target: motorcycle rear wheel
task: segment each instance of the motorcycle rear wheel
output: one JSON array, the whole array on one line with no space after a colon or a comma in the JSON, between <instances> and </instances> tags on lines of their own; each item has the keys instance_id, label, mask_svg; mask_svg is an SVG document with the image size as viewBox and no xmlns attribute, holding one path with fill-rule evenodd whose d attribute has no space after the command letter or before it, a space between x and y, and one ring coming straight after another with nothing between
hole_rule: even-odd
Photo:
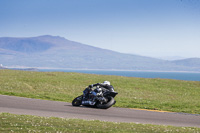
<instances>
[{"instance_id":1,"label":"motorcycle rear wheel","mask_svg":"<svg viewBox=\"0 0 200 133\"><path fill-rule=\"evenodd\" d=\"M108 98L107 96L108 102L104 104L99 103L95 106L98 108L103 109L107 109L111 107L113 104L114 106L115 101L113 97L109 96Z\"/></svg>"},{"instance_id":2,"label":"motorcycle rear wheel","mask_svg":"<svg viewBox=\"0 0 200 133\"><path fill-rule=\"evenodd\" d=\"M72 105L75 106L80 106L82 103L82 96L80 96L76 97L72 102Z\"/></svg>"}]
</instances>

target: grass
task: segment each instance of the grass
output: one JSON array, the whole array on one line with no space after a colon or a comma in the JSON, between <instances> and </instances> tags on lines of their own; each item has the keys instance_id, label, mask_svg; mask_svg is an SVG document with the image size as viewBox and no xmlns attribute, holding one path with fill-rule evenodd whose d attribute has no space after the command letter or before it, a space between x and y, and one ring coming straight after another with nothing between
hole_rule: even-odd
<instances>
[{"instance_id":1,"label":"grass","mask_svg":"<svg viewBox=\"0 0 200 133\"><path fill-rule=\"evenodd\" d=\"M28 71L6 70L0 70L0 94L7 95L11 95L25 97L33 98L50 100L71 102L75 97L81 95L83 90L90 84L101 82L105 80L109 80L119 94L115 98L117 102L115 106L119 107L132 108L136 108L158 110L177 112L189 113L196 114L200 114L200 100L199 96L200 92L200 81L186 81L166 79L161 79L139 78L118 76L98 75L67 72L34 72Z\"/></svg>"},{"instance_id":2,"label":"grass","mask_svg":"<svg viewBox=\"0 0 200 133\"><path fill-rule=\"evenodd\" d=\"M122 133L128 132L126 133L134 132L151 133L151 132L155 133L155 132L159 133L168 132L189 133L200 132L200 128L184 127L163 126L146 124L124 123L105 122L96 120L91 121L76 119L67 119L51 117L42 117L26 115L17 115L6 113L1 113L0 116L0 132L71 132L69 133L78 132L83 132L88 133L92 132L95 133L110 132L117 133L124 132Z\"/></svg>"}]
</instances>

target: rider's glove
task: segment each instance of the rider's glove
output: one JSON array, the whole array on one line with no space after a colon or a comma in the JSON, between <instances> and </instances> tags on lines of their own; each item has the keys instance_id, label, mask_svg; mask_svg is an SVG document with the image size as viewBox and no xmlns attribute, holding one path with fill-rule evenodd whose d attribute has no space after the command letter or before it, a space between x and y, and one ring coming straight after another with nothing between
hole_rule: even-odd
<instances>
[{"instance_id":1,"label":"rider's glove","mask_svg":"<svg viewBox=\"0 0 200 133\"><path fill-rule=\"evenodd\" d=\"M93 88L93 84L88 86L90 87L88 88Z\"/></svg>"}]
</instances>

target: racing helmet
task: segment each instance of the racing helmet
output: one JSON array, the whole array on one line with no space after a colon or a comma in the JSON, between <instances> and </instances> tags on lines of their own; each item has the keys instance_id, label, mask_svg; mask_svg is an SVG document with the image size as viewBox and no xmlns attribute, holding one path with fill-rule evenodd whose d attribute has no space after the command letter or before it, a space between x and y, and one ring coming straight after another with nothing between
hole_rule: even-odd
<instances>
[{"instance_id":1,"label":"racing helmet","mask_svg":"<svg viewBox=\"0 0 200 133\"><path fill-rule=\"evenodd\" d=\"M110 85L110 82L108 81L104 81L103 84L108 85Z\"/></svg>"}]
</instances>

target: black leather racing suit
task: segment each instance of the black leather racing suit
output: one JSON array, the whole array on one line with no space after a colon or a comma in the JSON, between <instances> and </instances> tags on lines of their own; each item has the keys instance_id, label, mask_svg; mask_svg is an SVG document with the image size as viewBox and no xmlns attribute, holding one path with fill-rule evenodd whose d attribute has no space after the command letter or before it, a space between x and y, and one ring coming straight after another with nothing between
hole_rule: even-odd
<instances>
[{"instance_id":1,"label":"black leather racing suit","mask_svg":"<svg viewBox=\"0 0 200 133\"><path fill-rule=\"evenodd\" d=\"M104 84L98 83L90 85L89 84L88 88L87 88L83 91L84 97L85 98L87 99L90 92L91 92L93 87L98 86L104 91L108 90L112 92L113 90L114 92L114 87L111 85Z\"/></svg>"}]
</instances>

